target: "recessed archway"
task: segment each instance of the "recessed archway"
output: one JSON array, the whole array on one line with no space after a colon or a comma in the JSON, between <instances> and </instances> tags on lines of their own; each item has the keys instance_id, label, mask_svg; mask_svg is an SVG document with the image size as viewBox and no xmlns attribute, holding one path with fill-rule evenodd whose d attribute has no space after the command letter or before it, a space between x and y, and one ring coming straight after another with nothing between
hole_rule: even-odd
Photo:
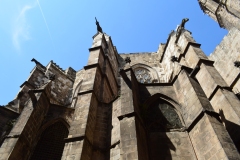
<instances>
[{"instance_id":1,"label":"recessed archway","mask_svg":"<svg viewBox=\"0 0 240 160\"><path fill-rule=\"evenodd\" d=\"M60 160L61 158L65 143L64 140L68 135L69 132L68 129L64 123L60 121L56 121L56 122L48 126L42 133L39 140L31 157L31 160L55 160Z\"/></svg>"}]
</instances>

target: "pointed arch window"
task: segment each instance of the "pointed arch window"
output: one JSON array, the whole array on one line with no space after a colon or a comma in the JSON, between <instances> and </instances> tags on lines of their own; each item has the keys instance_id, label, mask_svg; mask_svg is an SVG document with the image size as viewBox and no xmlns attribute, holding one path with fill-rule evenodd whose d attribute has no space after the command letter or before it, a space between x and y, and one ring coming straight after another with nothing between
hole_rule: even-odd
<instances>
[{"instance_id":1,"label":"pointed arch window","mask_svg":"<svg viewBox=\"0 0 240 160\"><path fill-rule=\"evenodd\" d=\"M174 107L169 103L160 99L148 107L148 109L146 119L146 123L147 127L150 132L168 131L172 129L179 129L183 127L182 123L178 114Z\"/></svg>"},{"instance_id":2,"label":"pointed arch window","mask_svg":"<svg viewBox=\"0 0 240 160\"><path fill-rule=\"evenodd\" d=\"M31 160L61 160L62 153L64 148L64 137L65 139L68 135L68 128L61 122L57 122L47 128L45 130L41 135L40 139L39 140L31 158Z\"/></svg>"}]
</instances>

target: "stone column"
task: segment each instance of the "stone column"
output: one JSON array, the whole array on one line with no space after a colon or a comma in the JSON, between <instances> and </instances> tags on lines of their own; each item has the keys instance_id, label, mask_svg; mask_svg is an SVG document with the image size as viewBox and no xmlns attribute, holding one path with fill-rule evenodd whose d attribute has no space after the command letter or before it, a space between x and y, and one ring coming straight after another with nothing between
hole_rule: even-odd
<instances>
[{"instance_id":1,"label":"stone column","mask_svg":"<svg viewBox=\"0 0 240 160\"><path fill-rule=\"evenodd\" d=\"M139 102L138 95L139 93L138 88L138 84L132 69L128 69L120 72L123 78L122 77L121 86L121 110L119 118L118 116L120 123L120 139L121 159L129 159L148 160L148 152L146 138L146 134L142 124L143 123L140 117L139 108L138 110Z\"/></svg>"}]
</instances>

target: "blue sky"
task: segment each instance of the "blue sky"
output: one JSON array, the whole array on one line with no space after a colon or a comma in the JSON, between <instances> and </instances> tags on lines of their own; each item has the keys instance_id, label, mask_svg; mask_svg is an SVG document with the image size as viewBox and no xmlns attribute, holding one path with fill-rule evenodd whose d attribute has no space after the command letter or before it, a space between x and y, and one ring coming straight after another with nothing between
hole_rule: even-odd
<instances>
[{"instance_id":1,"label":"blue sky","mask_svg":"<svg viewBox=\"0 0 240 160\"><path fill-rule=\"evenodd\" d=\"M191 31L193 36L197 42L202 44L202 49L208 56L220 42L227 31L219 27L219 25L201 11L197 0L166 1L154 0L123 0L119 1L115 0L48 0L0 0L0 69L1 73L0 86L0 105L5 105L15 97L20 88L19 86L28 78L30 72L35 65L31 60L33 57L45 66L51 59L64 69L70 66L76 70L81 69L87 62L89 53L88 50L92 43L92 37L96 32L95 20L94 17L96 16L104 32L111 36L114 44L117 48L119 53L142 52L150 52L157 51L159 43L166 43L169 33L176 28L183 18L190 18L185 27Z\"/></svg>"}]
</instances>

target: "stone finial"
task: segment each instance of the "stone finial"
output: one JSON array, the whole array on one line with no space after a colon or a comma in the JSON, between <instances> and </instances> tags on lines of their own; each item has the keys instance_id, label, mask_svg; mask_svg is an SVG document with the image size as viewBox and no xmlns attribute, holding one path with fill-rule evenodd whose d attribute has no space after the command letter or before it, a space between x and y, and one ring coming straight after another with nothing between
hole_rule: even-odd
<instances>
[{"instance_id":1,"label":"stone finial","mask_svg":"<svg viewBox=\"0 0 240 160\"><path fill-rule=\"evenodd\" d=\"M102 29L99 23L96 18L97 17L95 17L97 28L98 32L99 32L103 33Z\"/></svg>"}]
</instances>

